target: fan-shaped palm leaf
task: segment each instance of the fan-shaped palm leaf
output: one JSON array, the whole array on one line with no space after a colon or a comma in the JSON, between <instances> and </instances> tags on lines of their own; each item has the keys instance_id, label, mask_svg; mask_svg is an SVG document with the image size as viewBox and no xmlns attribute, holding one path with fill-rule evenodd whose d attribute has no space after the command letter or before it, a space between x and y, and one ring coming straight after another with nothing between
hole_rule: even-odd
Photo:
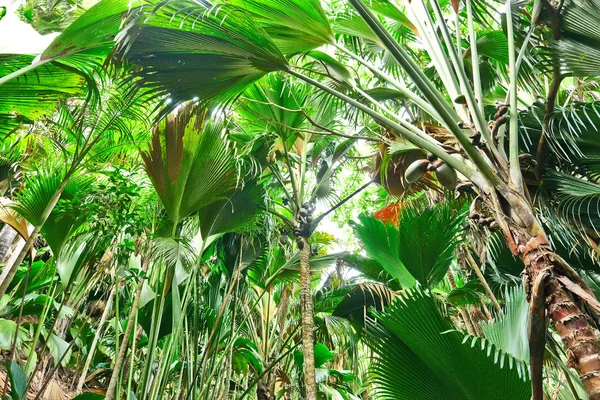
<instances>
[{"instance_id":1,"label":"fan-shaped palm leaf","mask_svg":"<svg viewBox=\"0 0 600 400\"><path fill-rule=\"evenodd\" d=\"M562 4L560 17L561 39L551 45L552 54L560 69L563 74L572 75L594 76L598 75L597 62L600 52L600 15L598 11L600 4L599 0L567 0Z\"/></svg>"},{"instance_id":2,"label":"fan-shaped palm leaf","mask_svg":"<svg viewBox=\"0 0 600 400\"><path fill-rule=\"evenodd\" d=\"M199 210L200 226L200 231L203 238L208 238L209 236L231 232L244 232L256 227L260 222L260 216L264 207L264 188L254 180L250 180L245 182L235 189L229 191L224 199L217 201Z\"/></svg>"},{"instance_id":3,"label":"fan-shaped palm leaf","mask_svg":"<svg viewBox=\"0 0 600 400\"><path fill-rule=\"evenodd\" d=\"M151 15L135 15L119 36L119 53L126 60L136 66L135 81L146 91L160 97L167 103L166 111L171 110L182 101L196 99L203 101L227 102L241 92L249 85L269 72L286 68L287 62L283 55L263 29L242 9L231 6L221 6L209 9L193 1L179 0L166 3L157 1L150 3L152 11Z\"/></svg>"},{"instance_id":4,"label":"fan-shaped palm leaf","mask_svg":"<svg viewBox=\"0 0 600 400\"><path fill-rule=\"evenodd\" d=\"M344 298L338 304L332 314L332 315L348 319L356 323L361 327L365 325L367 315L371 315L372 309L379 311L383 311L386 306L395 298L396 294L385 285L370 283L358 284L352 287Z\"/></svg>"},{"instance_id":5,"label":"fan-shaped palm leaf","mask_svg":"<svg viewBox=\"0 0 600 400\"><path fill-rule=\"evenodd\" d=\"M244 130L258 134L265 132L274 132L285 140L289 140L288 146L294 143L298 135L298 130L306 127L307 121L303 108L307 105L310 90L306 85L294 84L283 76L279 74L274 74L266 77L262 80L248 88L238 103L236 110L244 119L245 123Z\"/></svg>"},{"instance_id":6,"label":"fan-shaped palm leaf","mask_svg":"<svg viewBox=\"0 0 600 400\"><path fill-rule=\"evenodd\" d=\"M368 323L367 330L369 346L376 352L376 363L373 368L374 378L380 388L377 398L386 399L483 399L530 399L531 391L526 364L515 359L484 339L475 339L466 344L462 334L452 329L451 323L441 315L434 298L419 288L403 294L382 313L375 312L377 322L372 320Z\"/></svg>"},{"instance_id":7,"label":"fan-shaped palm leaf","mask_svg":"<svg viewBox=\"0 0 600 400\"><path fill-rule=\"evenodd\" d=\"M600 127L600 103L596 102L591 103L575 102L566 107L557 107L550 118L549 128L546 134L549 145L549 156L562 161L566 161L570 165L576 165L592 178L600 177L600 146L598 142L598 131ZM539 103L534 103L529 110L521 112L519 116L520 128L523 134L523 145L528 151L535 153L539 139L541 135L544 117L544 106Z\"/></svg>"},{"instance_id":8,"label":"fan-shaped palm leaf","mask_svg":"<svg viewBox=\"0 0 600 400\"><path fill-rule=\"evenodd\" d=\"M224 121L217 117L208 120L207 112L198 110L191 106L186 106L163 120L155 127L152 142L148 150L141 153L147 170L172 222L176 225L185 217L214 202L222 200L237 186L237 172L232 149L228 147L227 140L223 135L225 127Z\"/></svg>"},{"instance_id":9,"label":"fan-shaped palm leaf","mask_svg":"<svg viewBox=\"0 0 600 400\"><path fill-rule=\"evenodd\" d=\"M594 229L600 225L600 185L568 174L556 171L550 171L546 180L549 190L556 202L554 206L557 211L564 219L569 221L584 231L587 227Z\"/></svg>"},{"instance_id":10,"label":"fan-shaped palm leaf","mask_svg":"<svg viewBox=\"0 0 600 400\"><path fill-rule=\"evenodd\" d=\"M487 340L503 351L511 355L516 359L529 363L529 343L527 333L529 305L526 298L524 289L521 285L506 289L504 310L502 314L496 316L494 320L489 322L482 322L481 327Z\"/></svg>"},{"instance_id":11,"label":"fan-shaped palm leaf","mask_svg":"<svg viewBox=\"0 0 600 400\"><path fill-rule=\"evenodd\" d=\"M414 287L415 280L423 284L431 287L435 286L444 275L448 268L453 257L454 250L459 243L458 234L462 227L461 223L464 219L464 213L453 211L453 205L443 203L434 207L428 207L421 210L414 206L406 206L401 211L398 228L380 221L374 217L360 216L360 224L353 223L355 232L364 246L369 257L379 262L381 266L405 288Z\"/></svg>"},{"instance_id":12,"label":"fan-shaped palm leaf","mask_svg":"<svg viewBox=\"0 0 600 400\"><path fill-rule=\"evenodd\" d=\"M3 74L0 78L0 86L15 78L46 64L60 59L60 64L55 64L64 67L71 74L74 69L85 74L88 79L92 80L92 73L98 71L104 63L105 59L112 50L115 44L114 39L120 29L123 17L130 9L134 8L134 4L126 0L102 0L93 6L70 25L58 36L54 40L39 58L27 65L22 65L19 69L8 74Z\"/></svg>"}]
</instances>

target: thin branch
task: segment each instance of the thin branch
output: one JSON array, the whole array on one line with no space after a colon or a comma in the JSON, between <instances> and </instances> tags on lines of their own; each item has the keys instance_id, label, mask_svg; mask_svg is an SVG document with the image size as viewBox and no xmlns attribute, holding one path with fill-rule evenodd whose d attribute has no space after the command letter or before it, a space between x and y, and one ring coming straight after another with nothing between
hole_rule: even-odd
<instances>
[{"instance_id":1,"label":"thin branch","mask_svg":"<svg viewBox=\"0 0 600 400\"><path fill-rule=\"evenodd\" d=\"M536 177L540 182L545 172L546 155L548 148L547 134L550 128L551 118L554 112L556 100L560 86L564 77L560 72L560 66L556 60L553 60L552 80L547 95L544 116L543 127L541 137L537 147L536 158L537 165L535 171ZM545 2L546 8L550 10L551 20L552 41L559 41L561 36L560 19L560 11L562 7L562 1L555 7L551 4Z\"/></svg>"},{"instance_id":2,"label":"thin branch","mask_svg":"<svg viewBox=\"0 0 600 400\"><path fill-rule=\"evenodd\" d=\"M340 207L348 201L367 187L373 183L373 180L370 180L370 181L360 187L341 201L324 213L317 218L315 220L313 224L313 228L317 226L318 223L326 217L326 216Z\"/></svg>"},{"instance_id":3,"label":"thin branch","mask_svg":"<svg viewBox=\"0 0 600 400\"><path fill-rule=\"evenodd\" d=\"M326 132L315 131L306 129L292 127L278 121L268 120L265 118L260 118L266 121L294 130L314 134L329 136L336 136L354 139L361 139L369 141L377 141L376 139L368 137L344 134L323 126L316 122L301 108L296 110L287 108L277 104L243 97L242 99L256 103L275 107L284 111L302 114L315 128L321 129Z\"/></svg>"}]
</instances>

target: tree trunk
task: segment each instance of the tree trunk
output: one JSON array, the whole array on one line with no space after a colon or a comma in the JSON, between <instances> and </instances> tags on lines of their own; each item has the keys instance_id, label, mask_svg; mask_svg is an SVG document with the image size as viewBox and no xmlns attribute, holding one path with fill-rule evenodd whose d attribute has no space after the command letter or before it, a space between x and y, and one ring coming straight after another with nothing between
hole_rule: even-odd
<instances>
[{"instance_id":1,"label":"tree trunk","mask_svg":"<svg viewBox=\"0 0 600 400\"><path fill-rule=\"evenodd\" d=\"M119 349L119 353L116 359L105 397L105 400L113 400L117 383L119 379L120 371L127 353L129 337L133 328L136 314L138 310L138 303L141 295L143 284L143 279L138 285L136 293L129 317L127 326ZM152 360L147 360L147 362L152 362Z\"/></svg>"},{"instance_id":2,"label":"tree trunk","mask_svg":"<svg viewBox=\"0 0 600 400\"><path fill-rule=\"evenodd\" d=\"M314 324L313 315L313 307L311 289L311 279L309 257L310 250L307 239L303 237L299 237L297 242L301 243L300 250L300 266L301 306L302 336L302 344L304 356L304 370L305 396L305 400L316 400L316 386L314 357L314 349L313 328Z\"/></svg>"},{"instance_id":3,"label":"tree trunk","mask_svg":"<svg viewBox=\"0 0 600 400\"><path fill-rule=\"evenodd\" d=\"M258 383L256 391L257 396L257 400L269 400L270 398L269 394L267 390L268 383L266 384L262 381Z\"/></svg>"},{"instance_id":4,"label":"tree trunk","mask_svg":"<svg viewBox=\"0 0 600 400\"><path fill-rule=\"evenodd\" d=\"M7 224L5 224L0 232L0 263L4 262L4 260L13 242L17 235L17 231Z\"/></svg>"},{"instance_id":5,"label":"tree trunk","mask_svg":"<svg viewBox=\"0 0 600 400\"><path fill-rule=\"evenodd\" d=\"M113 288L110 293L104 310L100 320L98 324L97 330L84 365L84 367L77 385L76 394L80 394L84 385L88 370L94 355L97 344L100 338L103 326L109 314L115 292L115 288Z\"/></svg>"},{"instance_id":6,"label":"tree trunk","mask_svg":"<svg viewBox=\"0 0 600 400\"><path fill-rule=\"evenodd\" d=\"M522 239L516 242L521 244L519 253L525 264L528 283L527 289L531 291L531 286L540 273L551 272L546 282L544 291L545 305L547 312L562 340L567 351L568 363L569 367L575 368L591 400L600 400L600 342L590 323L590 318L580 305L576 302L571 292L557 279L563 267L553 260L552 254L543 245L532 245L531 238L525 245Z\"/></svg>"}]
</instances>

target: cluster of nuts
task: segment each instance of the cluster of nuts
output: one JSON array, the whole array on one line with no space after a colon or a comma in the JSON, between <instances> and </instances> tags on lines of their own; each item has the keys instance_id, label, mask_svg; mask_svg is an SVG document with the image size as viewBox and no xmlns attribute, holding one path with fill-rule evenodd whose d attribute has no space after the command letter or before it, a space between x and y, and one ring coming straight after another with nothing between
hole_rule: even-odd
<instances>
[{"instance_id":1,"label":"cluster of nuts","mask_svg":"<svg viewBox=\"0 0 600 400\"><path fill-rule=\"evenodd\" d=\"M492 231L498 230L499 229L499 225L495 218L491 217L486 217L475 210L471 210L469 217L472 221L476 221L480 227L487 227Z\"/></svg>"},{"instance_id":2,"label":"cluster of nuts","mask_svg":"<svg viewBox=\"0 0 600 400\"><path fill-rule=\"evenodd\" d=\"M435 172L436 177L440 184L449 190L453 190L456 188L458 180L456 171L446 163L431 155L427 157L429 158L417 160L410 164L405 171L404 178L409 183L413 183L420 179L422 175L428 172Z\"/></svg>"},{"instance_id":3,"label":"cluster of nuts","mask_svg":"<svg viewBox=\"0 0 600 400\"><path fill-rule=\"evenodd\" d=\"M304 245L302 238L307 238L311 235L313 218L312 216L316 205L314 199L308 203L304 203L300 208L298 214L297 225L294 232L299 249L302 249Z\"/></svg>"}]
</instances>

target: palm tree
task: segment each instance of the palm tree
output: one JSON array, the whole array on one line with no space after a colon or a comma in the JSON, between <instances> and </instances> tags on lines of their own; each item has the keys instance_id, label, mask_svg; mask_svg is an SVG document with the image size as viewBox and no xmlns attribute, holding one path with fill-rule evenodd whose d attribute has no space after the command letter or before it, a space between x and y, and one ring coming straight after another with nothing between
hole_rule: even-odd
<instances>
[{"instance_id":1,"label":"palm tree","mask_svg":"<svg viewBox=\"0 0 600 400\"><path fill-rule=\"evenodd\" d=\"M135 383L138 398L157 398L174 386L173 395L204 396L229 392L225 385L214 387L203 379L221 371L219 362L255 364L246 394L282 360L260 366L255 345L231 337L222 350L218 341L237 329L233 304L239 298L249 251L242 236L223 237L223 233L255 229L256 217L265 209L279 218L296 237L300 270L305 398L317 398L315 342L314 326L310 252L315 224L330 212L314 217L316 200L332 196L331 182L345 153L360 140L380 143L374 176L389 192L404 197L430 195L439 200L444 189L460 194L469 208L469 229L456 233L460 223L440 208L416 213L449 223L430 233L452 245L428 249L429 260L402 259L412 248L405 249L394 239L409 234L412 220L403 213L404 225L395 228L363 216L354 227L371 259L345 258L363 269L363 275L408 292L377 315L379 322L367 321L366 336L378 358L379 384L386 396L407 396L407 387L390 387L389 377L410 365L431 366L432 355L417 345L433 337L442 341L448 359L477 358L477 367L488 370L516 397L528 395L526 379L519 381L478 352L460 349L461 333L437 337L452 325L438 313L431 294L446 284L441 280L446 270L459 280L456 288L442 288L445 301L461 307L481 301L474 284L459 282L468 273L448 266L457 257L458 266L497 262L491 243L516 257L510 266L523 269L530 308L529 355L533 398L541 399L544 348L557 355L552 339L545 347L547 314L564 345L567 357L592 400L600 396L597 356L600 348L593 326L600 305L587 281L595 269L587 254L597 257L598 192L595 135L599 123L594 82L598 35L589 29L599 23L593 2L569 0L557 8L537 1L533 5L473 3L414 1L403 8L388 0L321 3L315 0L249 0L144 2L144 7L119 0L102 0L65 29L41 56L4 55L0 77L2 133L14 134L43 115L51 116L55 142L65 156L59 167L28 174L15 209L36 227L14 264L3 271L0 297L9 291L25 294L10 305L25 308L29 267L18 269L40 233L57 259L58 280L49 287L24 370L29 374L38 338L42 338L40 356L61 346L59 315L64 307L77 309L87 290L82 283L104 281L93 271L98 253L116 245L90 246L79 231L94 224L80 221L68 206L91 189L83 171L100 164L114 143L107 139L134 129L145 167L160 202L149 229L116 236L145 243L136 249L149 260L147 276L135 276L136 285L123 285L130 305L143 303L148 335L137 348L137 306L124 313L115 301L114 363L108 396L119 396L121 378L127 375L128 394ZM465 369L450 365L451 376L436 370L438 396L480 397L481 386L469 385ZM436 326L420 335L400 329L425 317ZM386 340L414 358L395 358L381 347ZM229 261L227 273L202 274L202 268L217 268L213 259ZM140 122L156 115L151 144L146 151L147 125ZM500 349L523 361L488 335L488 339L472 342ZM114 264L112 281L118 294L123 283L118 274L120 260ZM135 331L127 372L123 371L130 331ZM457 235L467 240L466 251L454 253ZM53 352L55 372L69 352ZM145 361L136 383L133 363L137 359ZM51 297L63 295L54 319ZM126 315L125 336L120 340L119 316ZM74 96L54 115L57 100ZM142 299L146 277L152 300ZM242 385L251 373L227 381ZM18 319L11 338L17 343L20 330ZM408 314L406 301L421 311ZM235 254L224 257L219 245ZM317 352L329 358L327 346ZM271 333L283 329L271 323ZM182 332L197 334L193 341Z\"/></svg>"},{"instance_id":2,"label":"palm tree","mask_svg":"<svg viewBox=\"0 0 600 400\"><path fill-rule=\"evenodd\" d=\"M453 34L438 3L413 2L408 9L413 16L413 23L439 76L444 92L425 74L415 58L396 40L377 15L360 0L350 0L352 6L368 28L367 32L412 82L414 90L397 78L336 43L325 13L317 2L281 2L259 1L232 3L207 10L184 3L171 2L147 19L138 18L123 32L120 46L122 57L138 67L139 83L156 94L170 94L171 103L165 106L171 108L181 101L197 96L204 101L221 101L238 92L242 86L274 70L281 70L356 108L393 133L430 155L431 162L418 167L437 171L438 182L452 188L455 184L454 170L475 189L487 215L494 219L503 233L511 251L523 260L532 302L531 315L535 319L531 335L532 361L543 347L543 314L547 308L591 397L600 396L600 385L594 365L586 361L599 352L600 346L582 306L595 301L578 276L556 256L545 229L537 216L521 171L517 55L515 28L510 5L505 8L507 19L508 78L506 82L509 103L498 115L508 110L509 123L506 134L498 131L502 121L496 123L496 129L490 128L485 113L477 45L469 48L472 57L471 80L455 43L461 39L460 29ZM325 44L336 46L346 56L363 66L377 78L399 91L450 134L449 142L444 143L379 102L350 80L346 93L299 71L298 65L290 64L295 54ZM467 24L469 42L476 43L472 4L467 1L465 18L457 22ZM209 59L211 71L211 79L186 81L187 69L206 68ZM536 360L532 365L535 398L541 396L541 365ZM388 12L401 13L393 4L385 2L376 2L375 12ZM224 73L216 67L217 62L238 63L234 73ZM185 58L186 67L168 74L170 66ZM171 44L162 50L153 45L168 35ZM208 39L220 41L219 49L203 44ZM576 6L562 8L562 12L576 13ZM552 54L555 59L564 60L558 49ZM528 49L529 37L521 47L523 54ZM341 64L334 59L329 70Z\"/></svg>"}]
</instances>

